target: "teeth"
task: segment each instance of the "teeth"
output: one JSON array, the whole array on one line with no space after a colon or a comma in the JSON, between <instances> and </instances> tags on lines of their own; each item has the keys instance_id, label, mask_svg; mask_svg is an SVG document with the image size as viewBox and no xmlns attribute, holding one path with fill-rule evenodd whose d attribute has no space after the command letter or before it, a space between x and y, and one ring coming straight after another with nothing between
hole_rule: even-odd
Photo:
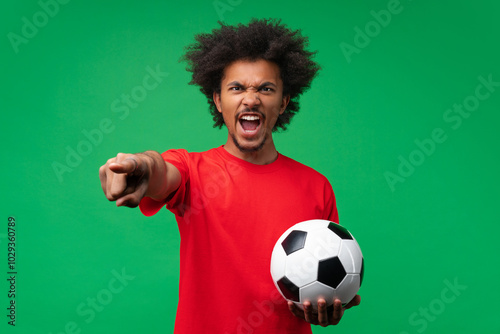
<instances>
[{"instance_id":1,"label":"teeth","mask_svg":"<svg viewBox=\"0 0 500 334\"><path fill-rule=\"evenodd\" d=\"M241 119L251 121L259 120L259 117L254 115L244 115L246 116L242 116Z\"/></svg>"}]
</instances>

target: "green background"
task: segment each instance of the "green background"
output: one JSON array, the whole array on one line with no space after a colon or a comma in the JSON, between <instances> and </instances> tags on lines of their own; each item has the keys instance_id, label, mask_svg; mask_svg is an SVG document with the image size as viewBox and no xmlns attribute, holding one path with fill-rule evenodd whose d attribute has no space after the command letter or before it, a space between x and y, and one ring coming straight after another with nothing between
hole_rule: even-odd
<instances>
[{"instance_id":1,"label":"green background","mask_svg":"<svg viewBox=\"0 0 500 334\"><path fill-rule=\"evenodd\" d=\"M234 0L208 1L70 1L47 15L38 1L17 1L3 6L0 16L1 87L0 91L2 159L1 170L0 291L1 333L172 333L177 300L179 236L173 215L165 210L150 219L142 216L138 209L117 208L102 195L97 168L116 153L175 148L202 151L225 143L226 131L213 129L205 99L195 86L189 86L189 75L178 61L195 34L216 29L218 19L233 24L256 18L275 17L310 37L310 45L323 69L301 101L302 109L286 132L274 135L279 151L320 171L333 183L342 224L350 229L362 247L366 263L361 306L348 311L337 328L314 328L314 333L498 333L498 247L499 155L500 87L479 88L484 100L473 98L482 78L500 82L499 5L495 0L439 2L429 0L373 1L258 1ZM16 217L17 238L16 327L7 326L7 219ZM124 93L139 92L149 65L169 74L125 115L112 106ZM78 313L78 307L99 296L108 300L93 319ZM447 110L466 101L473 110L468 117L447 119ZM110 294L108 285L116 271L131 276L119 292ZM39 26L18 46L11 42L13 34L22 36L24 26L35 20ZM374 14L391 7L395 12L386 26L376 25ZM386 175L398 175L402 158L416 165L391 185ZM97 133L103 120L109 122L107 132L90 144L84 133ZM69 149L85 152L69 166L66 161ZM434 130L441 128L445 142L429 144ZM357 43L357 51L347 56L340 47ZM58 177L53 165L68 167ZM369 40L355 36L369 28ZM428 143L426 154L416 143ZM447 284L459 284L454 294Z\"/></svg>"}]
</instances>

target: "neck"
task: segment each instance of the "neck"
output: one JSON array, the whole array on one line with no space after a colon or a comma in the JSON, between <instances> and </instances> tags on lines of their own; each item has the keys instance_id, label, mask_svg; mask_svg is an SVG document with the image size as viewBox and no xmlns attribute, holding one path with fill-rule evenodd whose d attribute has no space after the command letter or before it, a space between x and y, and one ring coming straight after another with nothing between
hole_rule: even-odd
<instances>
[{"instance_id":1,"label":"neck","mask_svg":"<svg viewBox=\"0 0 500 334\"><path fill-rule=\"evenodd\" d=\"M228 139L224 147L226 151L236 157L251 163L261 165L266 165L271 163L275 161L278 157L278 153L272 140L272 138L265 143L263 147L256 151L249 151L251 152L242 151L235 145L231 137L228 135Z\"/></svg>"}]
</instances>

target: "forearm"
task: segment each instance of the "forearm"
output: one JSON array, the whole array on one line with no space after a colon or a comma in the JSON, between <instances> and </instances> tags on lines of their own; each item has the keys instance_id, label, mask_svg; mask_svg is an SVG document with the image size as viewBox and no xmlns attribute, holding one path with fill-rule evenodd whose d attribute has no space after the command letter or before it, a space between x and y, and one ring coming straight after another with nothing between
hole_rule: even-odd
<instances>
[{"instance_id":1,"label":"forearm","mask_svg":"<svg viewBox=\"0 0 500 334\"><path fill-rule=\"evenodd\" d=\"M166 162L158 152L154 151L147 151L140 154L146 158L147 164L149 171L148 187L145 196L150 197L156 200L161 201L165 199L173 192L178 189L180 182L180 174L177 168L170 163Z\"/></svg>"}]
</instances>

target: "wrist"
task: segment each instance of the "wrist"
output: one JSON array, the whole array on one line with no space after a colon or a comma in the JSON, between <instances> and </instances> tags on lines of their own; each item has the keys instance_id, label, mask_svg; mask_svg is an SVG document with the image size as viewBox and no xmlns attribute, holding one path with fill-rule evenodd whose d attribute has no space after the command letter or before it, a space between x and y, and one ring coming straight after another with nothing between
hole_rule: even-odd
<instances>
[{"instance_id":1,"label":"wrist","mask_svg":"<svg viewBox=\"0 0 500 334\"><path fill-rule=\"evenodd\" d=\"M165 194L167 186L166 177L166 168L165 163L162 157L158 152L154 151L146 151L139 154L143 157L147 167L148 187L146 191L145 196L152 198L156 200L162 200L166 197Z\"/></svg>"}]
</instances>

